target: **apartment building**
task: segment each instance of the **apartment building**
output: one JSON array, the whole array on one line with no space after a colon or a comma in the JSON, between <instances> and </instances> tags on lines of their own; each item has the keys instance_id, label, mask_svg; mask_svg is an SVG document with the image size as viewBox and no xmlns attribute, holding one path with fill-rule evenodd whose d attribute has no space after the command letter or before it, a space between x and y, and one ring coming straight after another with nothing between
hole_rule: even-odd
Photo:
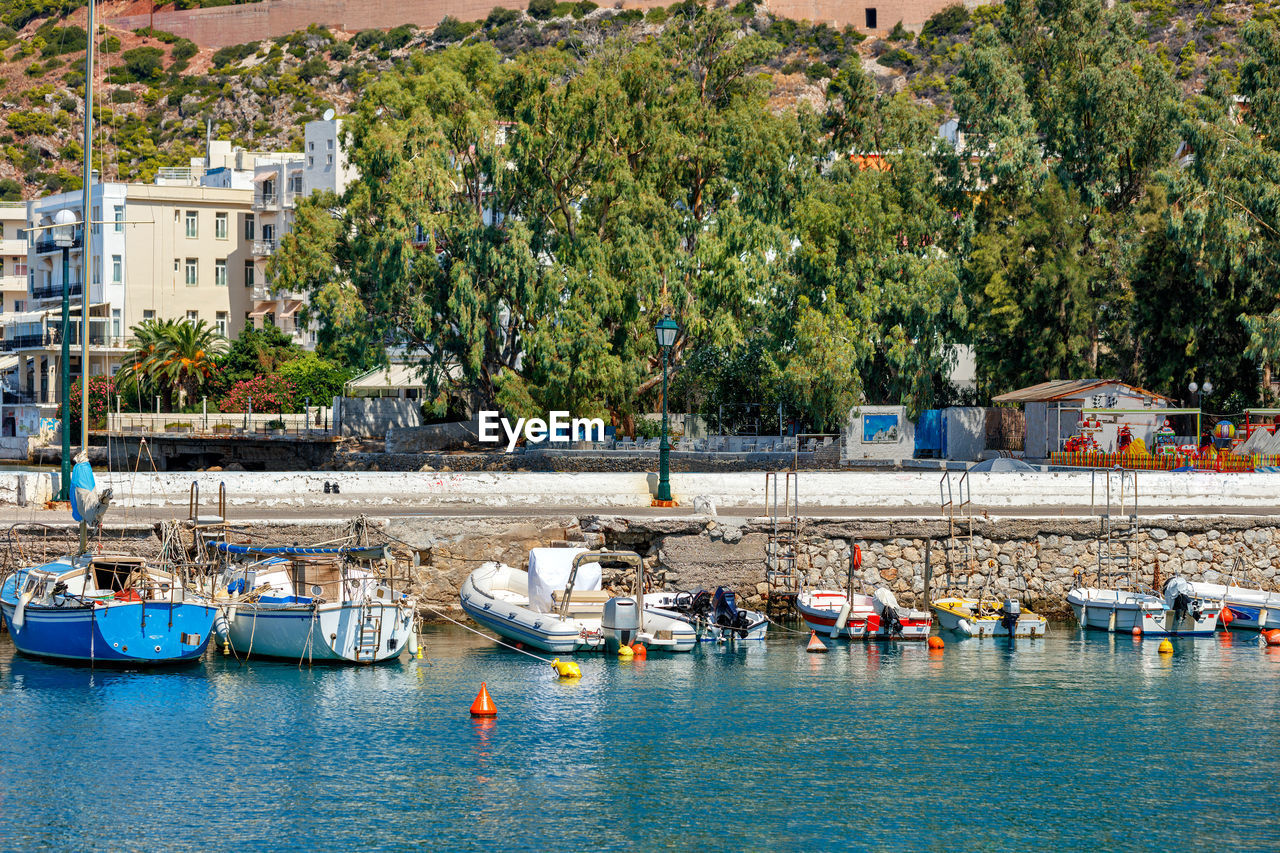
<instances>
[{"instance_id":1,"label":"apartment building","mask_svg":"<svg viewBox=\"0 0 1280 853\"><path fill-rule=\"evenodd\" d=\"M268 321L291 335L296 342L309 349L315 349L316 329L299 323L298 312L306 303L306 294L274 287L267 277L266 266L271 255L278 249L280 239L292 229L296 204L301 199L324 189L341 195L354 175L341 144L341 121L328 114L322 119L304 125L304 152L275 161L256 164L254 175L254 215L252 241L253 261L252 270L246 269L246 275L253 277L254 306L249 319L259 328Z\"/></svg>"},{"instance_id":2,"label":"apartment building","mask_svg":"<svg viewBox=\"0 0 1280 853\"><path fill-rule=\"evenodd\" d=\"M246 282L246 264L251 258L245 222L252 217L253 190L189 185L102 183L93 186L91 217L89 375L113 374L126 354L130 327L146 319L204 320L230 338L238 335L252 308L252 282ZM4 314L2 348L17 359L15 381L19 395L52 408L58 398L57 387L61 345L62 249L54 245L49 231L35 231L39 236L27 246L27 303L24 311ZM68 279L72 302L72 372L80 372L79 317L84 281L81 240L68 251ZM50 225L59 210L70 210L79 219L82 193L75 191L28 202L26 216L32 226Z\"/></svg>"},{"instance_id":3,"label":"apartment building","mask_svg":"<svg viewBox=\"0 0 1280 853\"><path fill-rule=\"evenodd\" d=\"M27 297L27 250L25 234L27 203L23 201L12 202L0 200L0 313L10 313L23 310Z\"/></svg>"}]
</instances>

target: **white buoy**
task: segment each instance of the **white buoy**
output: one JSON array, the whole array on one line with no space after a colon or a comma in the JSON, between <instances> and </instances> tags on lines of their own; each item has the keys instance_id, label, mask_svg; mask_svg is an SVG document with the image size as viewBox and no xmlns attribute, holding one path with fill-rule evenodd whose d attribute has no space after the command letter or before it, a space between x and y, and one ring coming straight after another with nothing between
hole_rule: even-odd
<instances>
[{"instance_id":1,"label":"white buoy","mask_svg":"<svg viewBox=\"0 0 1280 853\"><path fill-rule=\"evenodd\" d=\"M840 609L838 616L830 631L830 635L833 639L838 636L839 632L845 628L848 622L852 606L851 600L847 600Z\"/></svg>"}]
</instances>

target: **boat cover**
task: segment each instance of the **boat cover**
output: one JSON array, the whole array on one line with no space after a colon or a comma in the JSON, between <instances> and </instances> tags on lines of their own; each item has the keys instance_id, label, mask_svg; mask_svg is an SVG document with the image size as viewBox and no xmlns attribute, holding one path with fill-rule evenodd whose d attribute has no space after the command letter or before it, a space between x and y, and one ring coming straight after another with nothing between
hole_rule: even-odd
<instances>
[{"instance_id":1,"label":"boat cover","mask_svg":"<svg viewBox=\"0 0 1280 853\"><path fill-rule=\"evenodd\" d=\"M551 592L564 589L568 581L574 557L588 549L582 548L533 548L529 554L528 585L530 608L539 612L552 612ZM595 591L602 589L602 572L599 562L590 562L579 567L574 586L574 590Z\"/></svg>"},{"instance_id":2,"label":"boat cover","mask_svg":"<svg viewBox=\"0 0 1280 853\"><path fill-rule=\"evenodd\" d=\"M211 542L212 546L221 553L237 555L270 556L340 555L359 560L374 560L386 558L386 546L305 547L301 546L270 546L236 545L223 542Z\"/></svg>"}]
</instances>

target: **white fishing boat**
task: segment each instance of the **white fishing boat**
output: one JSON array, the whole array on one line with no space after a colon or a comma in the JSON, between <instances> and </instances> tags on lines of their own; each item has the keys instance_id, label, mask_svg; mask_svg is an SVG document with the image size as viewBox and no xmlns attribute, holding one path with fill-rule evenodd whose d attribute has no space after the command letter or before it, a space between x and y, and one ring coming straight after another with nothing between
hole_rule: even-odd
<instances>
[{"instance_id":1,"label":"white fishing boat","mask_svg":"<svg viewBox=\"0 0 1280 853\"><path fill-rule=\"evenodd\" d=\"M1165 584L1163 598L1153 593L1139 590L1103 589L1092 587L1076 587L1068 592L1067 598L1082 628L1129 633L1137 628L1146 636L1211 636L1214 632L1221 607L1218 603L1196 596L1188 580L1176 576Z\"/></svg>"},{"instance_id":2,"label":"white fishing boat","mask_svg":"<svg viewBox=\"0 0 1280 853\"><path fill-rule=\"evenodd\" d=\"M1022 610L1019 600L1008 598L1004 600L950 597L936 600L930 603L940 629L952 632L962 637L1042 637L1046 631L1047 619L1029 610Z\"/></svg>"},{"instance_id":3,"label":"white fishing boat","mask_svg":"<svg viewBox=\"0 0 1280 853\"><path fill-rule=\"evenodd\" d=\"M809 628L820 635L834 638L882 640L925 641L932 627L932 618L928 612L902 607L891 590L881 586L870 596L836 590L803 591L796 596L796 607Z\"/></svg>"},{"instance_id":4,"label":"white fishing boat","mask_svg":"<svg viewBox=\"0 0 1280 853\"><path fill-rule=\"evenodd\" d=\"M393 660L406 650L416 653L415 601L402 584L398 590L389 570L377 571L377 564L390 564L385 549L365 547L319 548L275 546L255 547L210 541L209 545L225 559L221 572L214 576L214 591L223 614L214 624L221 640L228 643L238 656L283 658L297 662L343 662L369 664Z\"/></svg>"},{"instance_id":5,"label":"white fishing boat","mask_svg":"<svg viewBox=\"0 0 1280 853\"><path fill-rule=\"evenodd\" d=\"M697 592L654 592L645 594L646 608L659 610L690 623L701 642L728 642L765 639L769 621L763 612L737 607L736 593L725 587L719 587L712 593L702 589Z\"/></svg>"},{"instance_id":6,"label":"white fishing boat","mask_svg":"<svg viewBox=\"0 0 1280 853\"><path fill-rule=\"evenodd\" d=\"M1221 608L1219 617L1224 627L1249 630L1280 629L1280 592L1273 592L1231 584L1217 584L1202 582L1189 582L1192 593L1200 599L1217 602Z\"/></svg>"},{"instance_id":7,"label":"white fishing boat","mask_svg":"<svg viewBox=\"0 0 1280 853\"><path fill-rule=\"evenodd\" d=\"M557 654L603 650L616 651L620 645L643 644L648 651L687 652L696 645L696 634L690 623L647 605L640 614L635 596L615 596L602 589L601 562L621 562L636 569L638 587L643 588L643 561L633 552L590 551L579 548L534 548L530 552L527 572L495 562L485 563L470 574L461 588L460 599L464 611L475 621L507 640Z\"/></svg>"}]
</instances>

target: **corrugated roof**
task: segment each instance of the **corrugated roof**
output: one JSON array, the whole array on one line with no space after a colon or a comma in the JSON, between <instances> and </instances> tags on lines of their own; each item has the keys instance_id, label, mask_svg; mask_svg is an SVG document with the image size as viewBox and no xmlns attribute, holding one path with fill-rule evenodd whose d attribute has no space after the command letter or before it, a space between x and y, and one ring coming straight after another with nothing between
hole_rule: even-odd
<instances>
[{"instance_id":1,"label":"corrugated roof","mask_svg":"<svg viewBox=\"0 0 1280 853\"><path fill-rule=\"evenodd\" d=\"M1091 390L1111 385L1116 385L1128 389L1136 395L1153 399L1168 400L1165 396L1113 379L1053 380L1013 391L992 398L993 403L1053 402L1081 397Z\"/></svg>"}]
</instances>

